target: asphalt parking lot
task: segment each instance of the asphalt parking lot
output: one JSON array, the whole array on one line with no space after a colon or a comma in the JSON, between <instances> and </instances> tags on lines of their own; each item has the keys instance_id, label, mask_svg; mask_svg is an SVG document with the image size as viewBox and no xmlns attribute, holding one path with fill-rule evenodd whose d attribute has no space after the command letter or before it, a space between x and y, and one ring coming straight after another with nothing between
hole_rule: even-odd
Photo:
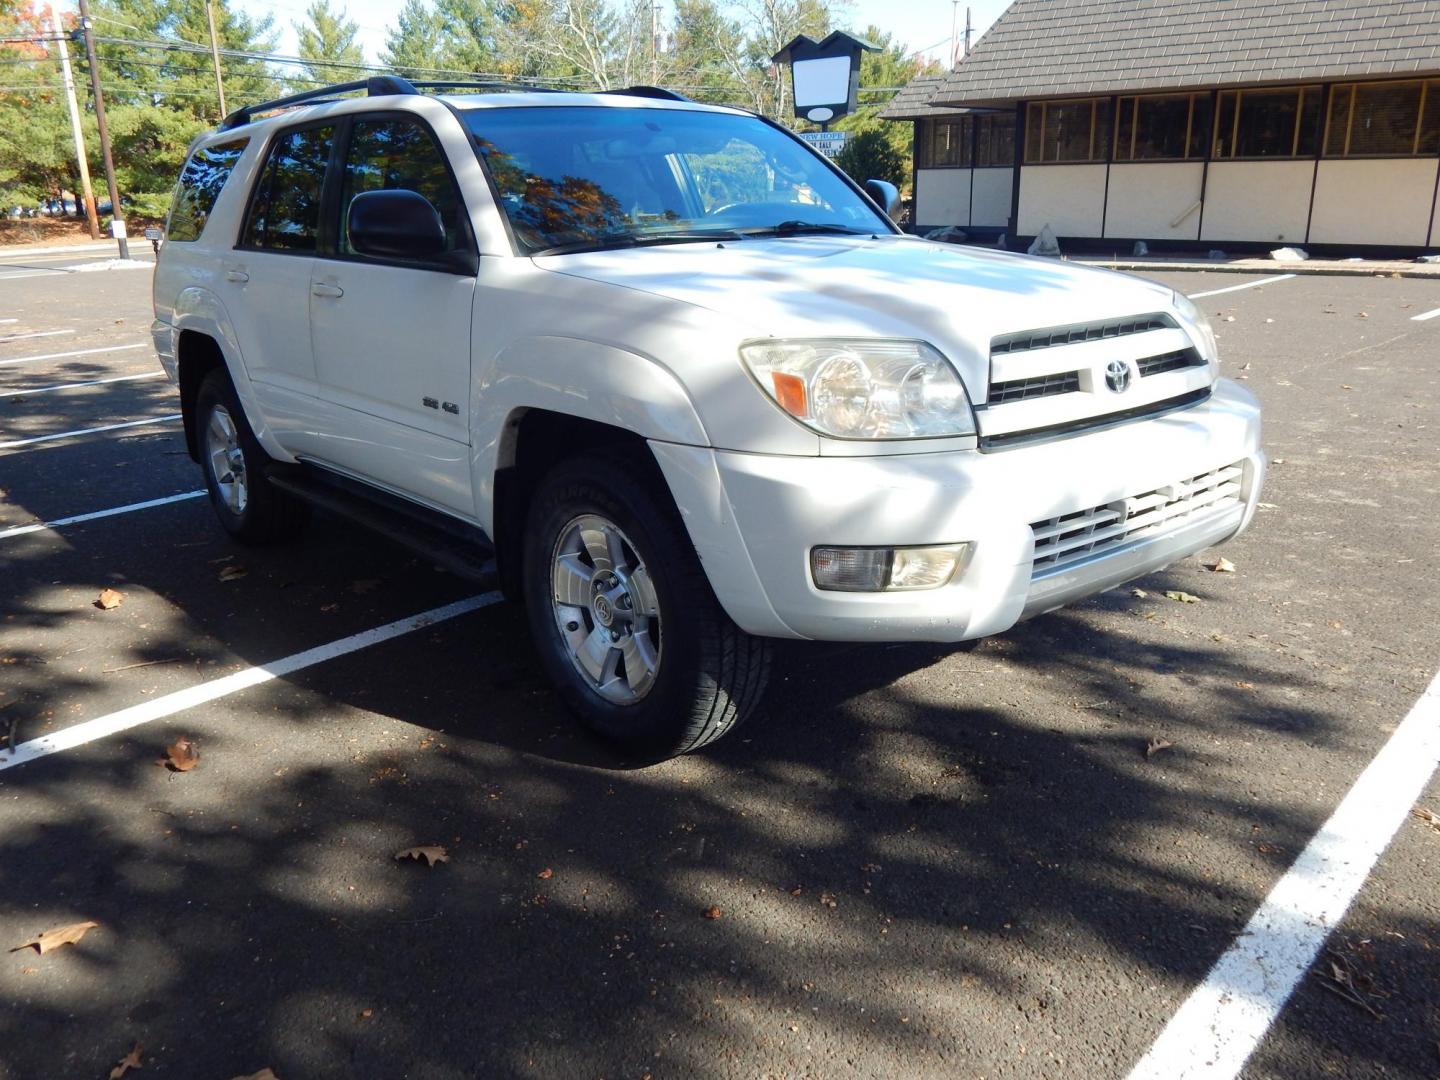
<instances>
[{"instance_id":1,"label":"asphalt parking lot","mask_svg":"<svg viewBox=\"0 0 1440 1080\"><path fill-rule=\"evenodd\" d=\"M149 272L72 273L58 257L31 274L0 260L0 729L18 749L0 752L0 947L87 920L98 924L71 946L0 952L0 1080L104 1076L139 1042L146 1076L227 1080L269 1067L280 1077L1124 1077L1144 1058L1155 1076L1212 1075L1160 1035L1279 882L1305 878L1303 851L1424 694L1440 662L1440 603L1431 562L1440 546L1440 317L1440 280L1164 273L1215 319L1228 374L1245 379L1266 405L1269 488L1252 530L1222 551L1235 573L1208 572L1199 558L1071 609L1034 620L975 648L785 645L765 711L748 728L703 754L644 769L618 760L571 725L529 653L521 612L346 524L320 516L297 546L247 551L215 524L148 343ZM1440 823L1440 783L1431 775L1414 813L1366 826L1381 857L1284 1008L1258 1026L1246 1078L1440 1077ZM180 773L157 764L182 736L199 747L199 765ZM443 845L449 860L430 867L396 852ZM94 606L106 587L124 595L111 611ZM1433 766L1433 737L1408 763Z\"/></svg>"}]
</instances>

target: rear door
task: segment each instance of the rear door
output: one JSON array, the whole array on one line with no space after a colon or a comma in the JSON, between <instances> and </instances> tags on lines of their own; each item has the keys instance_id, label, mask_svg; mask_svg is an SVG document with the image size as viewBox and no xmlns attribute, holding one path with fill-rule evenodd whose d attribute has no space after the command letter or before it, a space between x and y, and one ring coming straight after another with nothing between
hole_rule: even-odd
<instances>
[{"instance_id":1,"label":"rear door","mask_svg":"<svg viewBox=\"0 0 1440 1080\"><path fill-rule=\"evenodd\" d=\"M410 113L390 112L352 117L338 165L334 247L318 254L308 286L311 336L318 390L327 412L325 459L347 471L439 507L472 516L475 510L469 451L471 314L475 288L476 248L465 205L443 151L426 121ZM423 260L379 259L358 254L349 243L347 220L350 201L360 192L403 188L422 194L437 210L446 232L446 252Z\"/></svg>"}]
</instances>

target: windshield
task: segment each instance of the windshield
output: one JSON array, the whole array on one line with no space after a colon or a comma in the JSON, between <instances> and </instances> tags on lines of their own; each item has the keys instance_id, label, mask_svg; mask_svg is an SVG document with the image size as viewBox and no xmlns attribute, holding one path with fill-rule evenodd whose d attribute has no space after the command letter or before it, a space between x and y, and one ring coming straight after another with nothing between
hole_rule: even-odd
<instances>
[{"instance_id":1,"label":"windshield","mask_svg":"<svg viewBox=\"0 0 1440 1080\"><path fill-rule=\"evenodd\" d=\"M782 132L751 116L665 109L563 106L469 109L463 115L498 189L500 204L526 254L535 254L758 235L796 235L813 232L890 232L894 230L817 156Z\"/></svg>"}]
</instances>

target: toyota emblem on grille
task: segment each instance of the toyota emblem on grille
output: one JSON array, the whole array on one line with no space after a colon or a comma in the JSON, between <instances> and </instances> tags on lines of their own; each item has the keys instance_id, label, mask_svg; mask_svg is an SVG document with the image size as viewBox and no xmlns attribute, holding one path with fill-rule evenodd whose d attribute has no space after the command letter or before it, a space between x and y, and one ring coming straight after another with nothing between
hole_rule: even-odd
<instances>
[{"instance_id":1,"label":"toyota emblem on grille","mask_svg":"<svg viewBox=\"0 0 1440 1080\"><path fill-rule=\"evenodd\" d=\"M1119 360L1113 360L1106 367L1106 386L1115 393L1123 393L1128 389L1131 379L1131 368L1127 362Z\"/></svg>"}]
</instances>

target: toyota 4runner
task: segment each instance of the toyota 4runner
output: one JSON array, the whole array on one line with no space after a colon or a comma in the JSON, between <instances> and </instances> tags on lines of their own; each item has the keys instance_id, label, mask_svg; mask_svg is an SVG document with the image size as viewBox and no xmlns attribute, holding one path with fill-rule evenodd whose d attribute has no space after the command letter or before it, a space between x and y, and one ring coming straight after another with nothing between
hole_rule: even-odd
<instances>
[{"instance_id":1,"label":"toyota 4runner","mask_svg":"<svg viewBox=\"0 0 1440 1080\"><path fill-rule=\"evenodd\" d=\"M292 537L316 502L371 524L465 572L496 575L507 596L524 601L537 654L567 703L591 728L637 752L677 754L718 739L758 704L774 639L958 642L975 639L1158 569L1240 532L1252 517L1264 474L1258 403L1241 385L1218 377L1215 337L1193 302L1159 284L1055 261L932 243L902 234L890 221L895 189L873 181L862 188L784 128L741 110L700 105L653 87L590 95L475 86L443 97L387 76L241 109L193 146L178 182L154 281L154 345L182 401L186 437L223 527L244 543Z\"/></svg>"}]
</instances>

